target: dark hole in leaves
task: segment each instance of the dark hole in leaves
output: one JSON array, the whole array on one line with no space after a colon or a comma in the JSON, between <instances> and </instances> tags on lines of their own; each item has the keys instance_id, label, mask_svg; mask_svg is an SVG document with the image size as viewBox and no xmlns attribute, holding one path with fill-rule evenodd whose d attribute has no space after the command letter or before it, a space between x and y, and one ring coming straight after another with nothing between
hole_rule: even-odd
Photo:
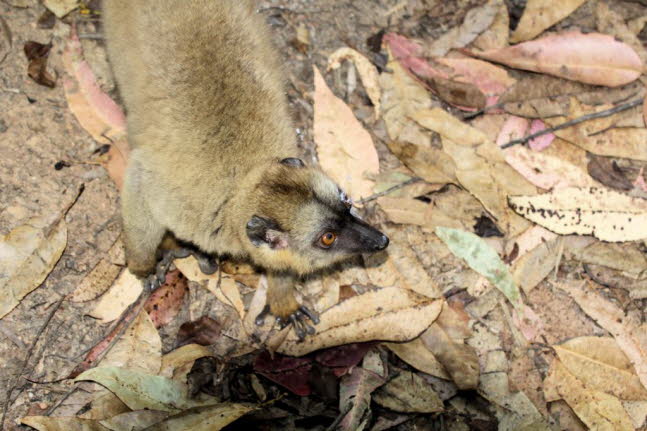
<instances>
[{"instance_id":1,"label":"dark hole in leaves","mask_svg":"<svg viewBox=\"0 0 647 431\"><path fill-rule=\"evenodd\" d=\"M385 29L381 29L381 30L371 36L367 38L366 43L367 47L374 53L380 53L382 46L382 40L385 33Z\"/></svg>"},{"instance_id":2,"label":"dark hole in leaves","mask_svg":"<svg viewBox=\"0 0 647 431\"><path fill-rule=\"evenodd\" d=\"M69 167L71 166L69 162L62 160L57 162L56 162L54 166L54 169L58 171L63 169L64 168Z\"/></svg>"},{"instance_id":3,"label":"dark hole in leaves","mask_svg":"<svg viewBox=\"0 0 647 431\"><path fill-rule=\"evenodd\" d=\"M45 10L42 15L38 18L37 25L40 29L52 29L54 26L56 21L56 17L51 11L47 10Z\"/></svg>"},{"instance_id":4,"label":"dark hole in leaves","mask_svg":"<svg viewBox=\"0 0 647 431\"><path fill-rule=\"evenodd\" d=\"M487 216L480 216L477 220L474 226L474 231L478 236L483 238L494 237L503 237L503 233L499 230L495 223Z\"/></svg>"}]
</instances>

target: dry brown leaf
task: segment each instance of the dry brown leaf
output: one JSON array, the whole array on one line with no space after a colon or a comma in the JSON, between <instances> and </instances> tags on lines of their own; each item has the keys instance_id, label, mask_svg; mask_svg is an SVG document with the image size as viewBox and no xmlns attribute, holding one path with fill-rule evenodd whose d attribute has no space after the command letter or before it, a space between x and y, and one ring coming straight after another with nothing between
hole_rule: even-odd
<instances>
[{"instance_id":1,"label":"dry brown leaf","mask_svg":"<svg viewBox=\"0 0 647 431\"><path fill-rule=\"evenodd\" d=\"M27 425L39 431L110 431L110 429L105 427L98 422L93 420L70 417L31 416L21 417L20 424Z\"/></svg>"},{"instance_id":2,"label":"dry brown leaf","mask_svg":"<svg viewBox=\"0 0 647 431\"><path fill-rule=\"evenodd\" d=\"M595 15L598 32L613 36L616 39L630 46L638 55L641 59L643 64L646 64L647 58L647 51L644 47L637 34L630 30L626 22L624 17L609 7L608 1L598 1L595 5Z\"/></svg>"},{"instance_id":3,"label":"dry brown leaf","mask_svg":"<svg viewBox=\"0 0 647 431\"><path fill-rule=\"evenodd\" d=\"M174 374L175 370L186 364L194 361L199 358L209 356L213 356L213 352L208 347L197 344L187 344L176 349L162 356L161 361L161 365L159 375L171 378Z\"/></svg>"},{"instance_id":4,"label":"dry brown leaf","mask_svg":"<svg viewBox=\"0 0 647 431\"><path fill-rule=\"evenodd\" d=\"M400 370L397 376L379 388L373 393L372 398L376 403L391 410L410 413L431 413L443 411L444 407L442 400L429 384L419 375L408 371Z\"/></svg>"},{"instance_id":5,"label":"dry brown leaf","mask_svg":"<svg viewBox=\"0 0 647 431\"><path fill-rule=\"evenodd\" d=\"M631 362L643 386L647 389L647 342L644 338L644 328L638 327L631 321L625 318L624 312L615 305L594 291L590 283L588 287L582 282L558 283L559 287L568 292L583 310L587 314L614 337L619 346Z\"/></svg>"},{"instance_id":6,"label":"dry brown leaf","mask_svg":"<svg viewBox=\"0 0 647 431\"><path fill-rule=\"evenodd\" d=\"M456 384L459 389L475 389L478 385L480 371L478 357L475 350L469 345L453 341L442 327L438 323L434 323L421 335L421 339L424 344L433 354L436 359L440 362Z\"/></svg>"},{"instance_id":7,"label":"dry brown leaf","mask_svg":"<svg viewBox=\"0 0 647 431\"><path fill-rule=\"evenodd\" d=\"M508 45L509 27L509 15L507 7L503 0L495 0L493 3L498 7L497 12L490 27L486 30L473 41L472 45L481 50L485 50L502 48Z\"/></svg>"},{"instance_id":8,"label":"dry brown leaf","mask_svg":"<svg viewBox=\"0 0 647 431\"><path fill-rule=\"evenodd\" d=\"M105 323L109 322L119 317L139 296L143 288L142 281L133 275L128 269L124 269L110 289L99 299L97 304L94 308L88 315L98 319Z\"/></svg>"},{"instance_id":9,"label":"dry brown leaf","mask_svg":"<svg viewBox=\"0 0 647 431\"><path fill-rule=\"evenodd\" d=\"M529 196L513 196L509 198L510 207L517 212L532 221L556 233L563 235L573 234L584 235L592 235L599 239L606 241L629 241L647 238L647 200L627 196L609 189L591 187L587 188L568 187L541 195Z\"/></svg>"},{"instance_id":10,"label":"dry brown leaf","mask_svg":"<svg viewBox=\"0 0 647 431\"><path fill-rule=\"evenodd\" d=\"M413 224L422 226L426 225L428 214L431 210L430 205L420 200L405 198L400 198L382 197L377 200L378 204L386 214L389 220L394 223L401 224Z\"/></svg>"},{"instance_id":11,"label":"dry brown leaf","mask_svg":"<svg viewBox=\"0 0 647 431\"><path fill-rule=\"evenodd\" d=\"M26 224L16 227L6 235L0 237L0 318L4 317L19 304L22 298L35 289L43 282L59 260L67 244L67 226L63 218L53 221L49 218L38 217L30 219Z\"/></svg>"},{"instance_id":12,"label":"dry brown leaf","mask_svg":"<svg viewBox=\"0 0 647 431\"><path fill-rule=\"evenodd\" d=\"M604 156L619 157L647 161L647 129L640 127L626 127L616 128L615 124L618 120L618 115L587 121L568 128L562 129L554 132L557 136L592 153ZM579 117L611 108L610 104L593 107L587 107L578 102L575 98L571 98L569 115L565 117L556 117L545 119L551 127Z\"/></svg>"},{"instance_id":13,"label":"dry brown leaf","mask_svg":"<svg viewBox=\"0 0 647 431\"><path fill-rule=\"evenodd\" d=\"M364 265L370 282L377 286L388 287L394 286L407 289L430 298L438 298L442 296L439 286L428 274L423 264L409 244L407 237L402 232L391 229L385 233L390 237L391 242L387 250L388 258L384 261L384 254L364 255Z\"/></svg>"},{"instance_id":14,"label":"dry brown leaf","mask_svg":"<svg viewBox=\"0 0 647 431\"><path fill-rule=\"evenodd\" d=\"M113 264L108 258L103 258L81 282L77 287L70 297L71 302L83 302L95 299L105 292L112 284L122 270L120 266Z\"/></svg>"},{"instance_id":15,"label":"dry brown leaf","mask_svg":"<svg viewBox=\"0 0 647 431\"><path fill-rule=\"evenodd\" d=\"M598 33L589 33L585 34L578 31L567 31L561 33L548 35L536 40L521 43L510 47L471 54L484 59L501 63L516 68L549 74L560 77L596 85L603 85L613 87L623 85L636 80L641 74L643 67L641 60L634 50L629 46L616 40L611 36Z\"/></svg>"},{"instance_id":16,"label":"dry brown leaf","mask_svg":"<svg viewBox=\"0 0 647 431\"><path fill-rule=\"evenodd\" d=\"M59 18L63 17L79 6L79 0L43 0L43 5L53 13Z\"/></svg>"},{"instance_id":17,"label":"dry brown leaf","mask_svg":"<svg viewBox=\"0 0 647 431\"><path fill-rule=\"evenodd\" d=\"M108 352L104 358L98 364L102 367L120 367L155 375L160 371L162 343L161 338L150 318L146 312L140 312L125 332Z\"/></svg>"},{"instance_id":18,"label":"dry brown leaf","mask_svg":"<svg viewBox=\"0 0 647 431\"><path fill-rule=\"evenodd\" d=\"M394 353L402 360L418 370L437 377L450 380L451 378L442 365L425 345L419 337L409 342L403 343L385 343L384 345Z\"/></svg>"},{"instance_id":19,"label":"dry brown leaf","mask_svg":"<svg viewBox=\"0 0 647 431\"><path fill-rule=\"evenodd\" d=\"M376 67L364 56L355 50L347 47L342 47L329 56L327 70L333 70L339 68L343 60L349 60L353 62L356 67L368 96L375 109L375 118L378 119L381 111L380 103L381 93L381 89L379 85L379 75Z\"/></svg>"},{"instance_id":20,"label":"dry brown leaf","mask_svg":"<svg viewBox=\"0 0 647 431\"><path fill-rule=\"evenodd\" d=\"M205 287L217 297L219 301L234 308L242 320L245 314L245 308L235 280L231 277L223 276L220 280L210 279Z\"/></svg>"},{"instance_id":21,"label":"dry brown leaf","mask_svg":"<svg viewBox=\"0 0 647 431\"><path fill-rule=\"evenodd\" d=\"M643 401L647 400L647 389L643 387L629 360L619 347L616 341L610 337L585 336L572 339L562 344L553 346L561 362L568 370L572 374L590 388L608 393L617 397L622 400Z\"/></svg>"},{"instance_id":22,"label":"dry brown leaf","mask_svg":"<svg viewBox=\"0 0 647 431\"><path fill-rule=\"evenodd\" d=\"M527 293L535 287L551 273L559 262L558 243L558 239L554 239L549 241L541 243L531 250L519 257L514 263L511 269L512 277L516 285L522 289Z\"/></svg>"},{"instance_id":23,"label":"dry brown leaf","mask_svg":"<svg viewBox=\"0 0 647 431\"><path fill-rule=\"evenodd\" d=\"M456 174L460 183L482 203L489 212L495 216L499 228L512 236L516 235L528 228L529 224L509 210L506 200L508 195L515 194L515 190L537 190L505 162L501 150L480 131L465 124L441 109L437 108L432 110L422 110L411 117L423 126L440 134L443 138L443 150L450 155L456 165Z\"/></svg>"},{"instance_id":24,"label":"dry brown leaf","mask_svg":"<svg viewBox=\"0 0 647 431\"><path fill-rule=\"evenodd\" d=\"M472 8L468 11L462 24L452 29L431 43L425 50L425 54L430 57L439 57L443 56L452 49L465 47L479 35L491 26L500 9L500 4L496 1L491 0L482 6Z\"/></svg>"},{"instance_id":25,"label":"dry brown leaf","mask_svg":"<svg viewBox=\"0 0 647 431\"><path fill-rule=\"evenodd\" d=\"M149 410L138 410L136 411L126 412L101 421L99 422L111 430L119 431L124 430L143 430L152 428L169 416L168 412Z\"/></svg>"},{"instance_id":26,"label":"dry brown leaf","mask_svg":"<svg viewBox=\"0 0 647 431\"><path fill-rule=\"evenodd\" d=\"M379 159L370 134L366 131L355 117L351 109L342 101L335 96L326 84L318 69L314 67L315 86L314 101L314 137L317 147L318 158L323 170L331 176L354 200L372 195L373 182L366 176L379 174Z\"/></svg>"},{"instance_id":27,"label":"dry brown leaf","mask_svg":"<svg viewBox=\"0 0 647 431\"><path fill-rule=\"evenodd\" d=\"M637 279L642 276L647 275L647 258L637 244L616 244L597 241L583 248L572 250L573 258L587 264L601 265L621 271L630 277Z\"/></svg>"},{"instance_id":28,"label":"dry brown leaf","mask_svg":"<svg viewBox=\"0 0 647 431\"><path fill-rule=\"evenodd\" d=\"M103 420L131 410L118 397L106 389L105 389L93 394L94 398L88 406L84 409L83 413L77 414L78 418L82 419ZM98 395L99 392L102 395Z\"/></svg>"},{"instance_id":29,"label":"dry brown leaf","mask_svg":"<svg viewBox=\"0 0 647 431\"><path fill-rule=\"evenodd\" d=\"M555 394L566 401L584 423L591 429L606 431L634 430L631 419L617 398L606 393L589 388L566 369L559 360L555 359L552 364L550 373L544 382L544 389L553 396L547 396L547 400L554 398Z\"/></svg>"},{"instance_id":30,"label":"dry brown leaf","mask_svg":"<svg viewBox=\"0 0 647 431\"><path fill-rule=\"evenodd\" d=\"M375 340L394 341L408 341L418 336L436 319L442 308L442 301L428 298L406 289L393 287L372 290L345 300L325 311L320 316L320 322L316 327L316 333L301 342L292 330L277 350L279 353L295 356L300 356L324 348L351 343Z\"/></svg>"},{"instance_id":31,"label":"dry brown leaf","mask_svg":"<svg viewBox=\"0 0 647 431\"><path fill-rule=\"evenodd\" d=\"M557 2L553 0L529 0L526 5L522 16L515 30L510 37L511 42L515 43L529 40L540 34L545 30L568 16L587 0L565 0Z\"/></svg>"}]
</instances>

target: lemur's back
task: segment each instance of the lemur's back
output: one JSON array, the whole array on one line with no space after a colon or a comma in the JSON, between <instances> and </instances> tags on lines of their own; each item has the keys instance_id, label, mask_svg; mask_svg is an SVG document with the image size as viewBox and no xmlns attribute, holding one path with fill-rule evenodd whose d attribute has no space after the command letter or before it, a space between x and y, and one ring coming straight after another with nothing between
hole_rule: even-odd
<instances>
[{"instance_id":1,"label":"lemur's back","mask_svg":"<svg viewBox=\"0 0 647 431\"><path fill-rule=\"evenodd\" d=\"M293 151L293 134L286 106L280 62L270 43L270 35L262 17L252 12L253 2L245 0L106 0L105 5L105 23L109 52L116 76L128 113L130 142L135 147L143 146L163 152L189 152L201 160L223 162L227 165L240 161L242 153L250 164L257 158L277 156Z\"/></svg>"}]
</instances>

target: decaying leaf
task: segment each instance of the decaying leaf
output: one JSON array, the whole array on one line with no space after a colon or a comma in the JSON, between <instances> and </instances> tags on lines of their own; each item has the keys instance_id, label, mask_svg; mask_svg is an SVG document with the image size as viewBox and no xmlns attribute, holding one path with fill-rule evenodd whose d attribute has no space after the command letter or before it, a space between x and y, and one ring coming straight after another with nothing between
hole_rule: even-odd
<instances>
[{"instance_id":1,"label":"decaying leaf","mask_svg":"<svg viewBox=\"0 0 647 431\"><path fill-rule=\"evenodd\" d=\"M526 5L522 16L514 32L510 37L511 42L516 43L532 39L547 29L568 16L587 0L567 0L556 2L552 0L529 0Z\"/></svg>"},{"instance_id":2,"label":"decaying leaf","mask_svg":"<svg viewBox=\"0 0 647 431\"><path fill-rule=\"evenodd\" d=\"M155 328L159 328L170 322L179 312L188 289L187 280L179 271L175 270L167 274L164 284L151 293L144 307L154 324Z\"/></svg>"},{"instance_id":3,"label":"decaying leaf","mask_svg":"<svg viewBox=\"0 0 647 431\"><path fill-rule=\"evenodd\" d=\"M501 48L508 45L509 27L509 16L508 9L503 0L496 0L493 2L497 7L497 12L491 25L491 26L482 33L473 41L472 45L481 50L485 50Z\"/></svg>"},{"instance_id":4,"label":"decaying leaf","mask_svg":"<svg viewBox=\"0 0 647 431\"><path fill-rule=\"evenodd\" d=\"M279 353L295 356L300 356L319 349L356 342L377 340L392 341L407 341L419 336L436 318L442 309L442 301L428 298L409 290L395 287L372 290L345 300L322 313L314 335L308 337L301 342L292 330L277 350Z\"/></svg>"},{"instance_id":5,"label":"decaying leaf","mask_svg":"<svg viewBox=\"0 0 647 431\"><path fill-rule=\"evenodd\" d=\"M534 288L553 271L558 263L559 254L558 251L558 239L553 239L542 243L520 256L514 263L511 269L512 278L515 284L520 287L523 291L528 292Z\"/></svg>"},{"instance_id":6,"label":"decaying leaf","mask_svg":"<svg viewBox=\"0 0 647 431\"><path fill-rule=\"evenodd\" d=\"M590 388L611 394L622 400L647 400L647 390L641 383L631 363L613 338L607 337L586 336L574 338L562 344L553 346L561 363L565 366L568 371Z\"/></svg>"},{"instance_id":7,"label":"decaying leaf","mask_svg":"<svg viewBox=\"0 0 647 431\"><path fill-rule=\"evenodd\" d=\"M47 69L47 64L49 53L52 47L51 43L46 45L33 41L27 41L24 46L24 52L29 62L28 67L28 75L37 83L47 87L54 88L56 79L51 75Z\"/></svg>"},{"instance_id":8,"label":"decaying leaf","mask_svg":"<svg viewBox=\"0 0 647 431\"><path fill-rule=\"evenodd\" d=\"M642 63L639 57L632 48L610 36L598 33L592 33L584 34L577 31L568 31L542 37L542 38L505 48L471 54L484 59L504 64L516 68L549 74L560 77L596 85L603 85L613 87L626 84L638 78L642 71Z\"/></svg>"},{"instance_id":9,"label":"decaying leaf","mask_svg":"<svg viewBox=\"0 0 647 431\"><path fill-rule=\"evenodd\" d=\"M96 305L89 315L106 323L116 319L138 298L143 288L142 281L133 275L128 269L124 269L110 289L101 297Z\"/></svg>"},{"instance_id":10,"label":"decaying leaf","mask_svg":"<svg viewBox=\"0 0 647 431\"><path fill-rule=\"evenodd\" d=\"M595 241L585 247L569 250L572 254L573 258L586 264L601 265L620 271L631 278L638 279L647 275L647 257L637 244L623 244Z\"/></svg>"},{"instance_id":11,"label":"decaying leaf","mask_svg":"<svg viewBox=\"0 0 647 431\"><path fill-rule=\"evenodd\" d=\"M245 314L245 308L237 286L236 282L233 278L224 276L219 280L210 279L207 284L207 287L221 302L234 308L242 320Z\"/></svg>"},{"instance_id":12,"label":"decaying leaf","mask_svg":"<svg viewBox=\"0 0 647 431\"><path fill-rule=\"evenodd\" d=\"M185 364L190 363L201 357L212 356L213 352L207 347L197 344L187 344L176 349L162 356L162 360L159 375L167 377L173 377L175 370Z\"/></svg>"},{"instance_id":13,"label":"decaying leaf","mask_svg":"<svg viewBox=\"0 0 647 431\"><path fill-rule=\"evenodd\" d=\"M110 287L122 270L122 267L114 264L107 258L102 258L87 276L80 283L70 297L71 302L83 302L95 299L107 291Z\"/></svg>"},{"instance_id":14,"label":"decaying leaf","mask_svg":"<svg viewBox=\"0 0 647 431\"><path fill-rule=\"evenodd\" d=\"M162 421L169 416L168 412L148 410L139 410L137 411L121 413L99 422L111 430L130 430L135 431L149 429Z\"/></svg>"},{"instance_id":15,"label":"decaying leaf","mask_svg":"<svg viewBox=\"0 0 647 431\"><path fill-rule=\"evenodd\" d=\"M59 18L63 17L79 6L79 0L44 0L42 4Z\"/></svg>"},{"instance_id":16,"label":"decaying leaf","mask_svg":"<svg viewBox=\"0 0 647 431\"><path fill-rule=\"evenodd\" d=\"M352 111L344 102L337 98L327 86L318 69L314 67L315 83L314 106L314 137L317 147L318 158L323 169L354 199L370 196L372 192L373 182L366 178L366 174L376 175L379 171L379 159L370 134L365 130L355 117Z\"/></svg>"},{"instance_id":17,"label":"decaying leaf","mask_svg":"<svg viewBox=\"0 0 647 431\"><path fill-rule=\"evenodd\" d=\"M644 328L639 327L634 323L625 317L624 312L614 304L600 295L590 287L585 286L583 282L564 282L557 286L569 293L586 314L596 321L599 325L608 331L615 339L620 348L631 362L643 386L647 389L647 342L644 338Z\"/></svg>"},{"instance_id":18,"label":"decaying leaf","mask_svg":"<svg viewBox=\"0 0 647 431\"><path fill-rule=\"evenodd\" d=\"M555 359L552 364L550 373L544 382L545 391L556 393L559 397L565 400L578 416L590 429L614 431L619 430L633 430L631 419L617 398L604 392L589 388L566 369L559 360Z\"/></svg>"},{"instance_id":19,"label":"decaying leaf","mask_svg":"<svg viewBox=\"0 0 647 431\"><path fill-rule=\"evenodd\" d=\"M572 234L587 235L592 235L599 239L606 241L629 241L647 238L647 201L643 199L630 197L608 189L592 187L584 188L570 187L557 190L546 194L533 196L510 196L509 201L511 208L530 220L545 227L553 232L564 235Z\"/></svg>"},{"instance_id":20,"label":"decaying leaf","mask_svg":"<svg viewBox=\"0 0 647 431\"><path fill-rule=\"evenodd\" d=\"M189 398L186 385L161 376L153 375L116 367L102 367L88 370L77 377L76 381L87 380L92 380L104 386L117 395L131 410L149 409L175 413L182 410L202 405L217 404L213 401L200 402Z\"/></svg>"},{"instance_id":21,"label":"decaying leaf","mask_svg":"<svg viewBox=\"0 0 647 431\"><path fill-rule=\"evenodd\" d=\"M67 227L63 218L54 221L40 217L31 219L25 224L15 228L5 236L0 236L0 318L4 316L17 306L22 298L39 286L46 278L60 258L67 244Z\"/></svg>"},{"instance_id":22,"label":"decaying leaf","mask_svg":"<svg viewBox=\"0 0 647 431\"><path fill-rule=\"evenodd\" d=\"M374 401L382 406L395 411L413 413L430 413L444 411L444 406L442 400L429 384L419 375L408 371L400 370L398 375L376 391L373 397Z\"/></svg>"},{"instance_id":23,"label":"decaying leaf","mask_svg":"<svg viewBox=\"0 0 647 431\"><path fill-rule=\"evenodd\" d=\"M379 84L379 75L376 67L365 57L354 49L345 47L337 50L329 56L328 63L328 70L337 69L343 60L349 60L353 62L356 67L368 96L375 108L375 118L378 119L381 111L380 103L381 91Z\"/></svg>"}]
</instances>

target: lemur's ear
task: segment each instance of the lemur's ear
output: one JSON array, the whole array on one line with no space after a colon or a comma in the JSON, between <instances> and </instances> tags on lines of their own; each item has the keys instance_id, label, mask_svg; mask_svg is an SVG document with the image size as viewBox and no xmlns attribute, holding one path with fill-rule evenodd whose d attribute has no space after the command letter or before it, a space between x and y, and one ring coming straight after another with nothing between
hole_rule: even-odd
<instances>
[{"instance_id":1,"label":"lemur's ear","mask_svg":"<svg viewBox=\"0 0 647 431\"><path fill-rule=\"evenodd\" d=\"M256 246L260 246L266 244L272 249L282 249L288 247L288 236L285 232L281 230L278 224L274 220L254 215L248 222L246 226L246 233L251 242Z\"/></svg>"},{"instance_id":2,"label":"lemur's ear","mask_svg":"<svg viewBox=\"0 0 647 431\"><path fill-rule=\"evenodd\" d=\"M280 163L288 166L301 168L306 166L305 165L304 163L301 159L297 158L289 157L291 158L286 158L281 160Z\"/></svg>"}]
</instances>

